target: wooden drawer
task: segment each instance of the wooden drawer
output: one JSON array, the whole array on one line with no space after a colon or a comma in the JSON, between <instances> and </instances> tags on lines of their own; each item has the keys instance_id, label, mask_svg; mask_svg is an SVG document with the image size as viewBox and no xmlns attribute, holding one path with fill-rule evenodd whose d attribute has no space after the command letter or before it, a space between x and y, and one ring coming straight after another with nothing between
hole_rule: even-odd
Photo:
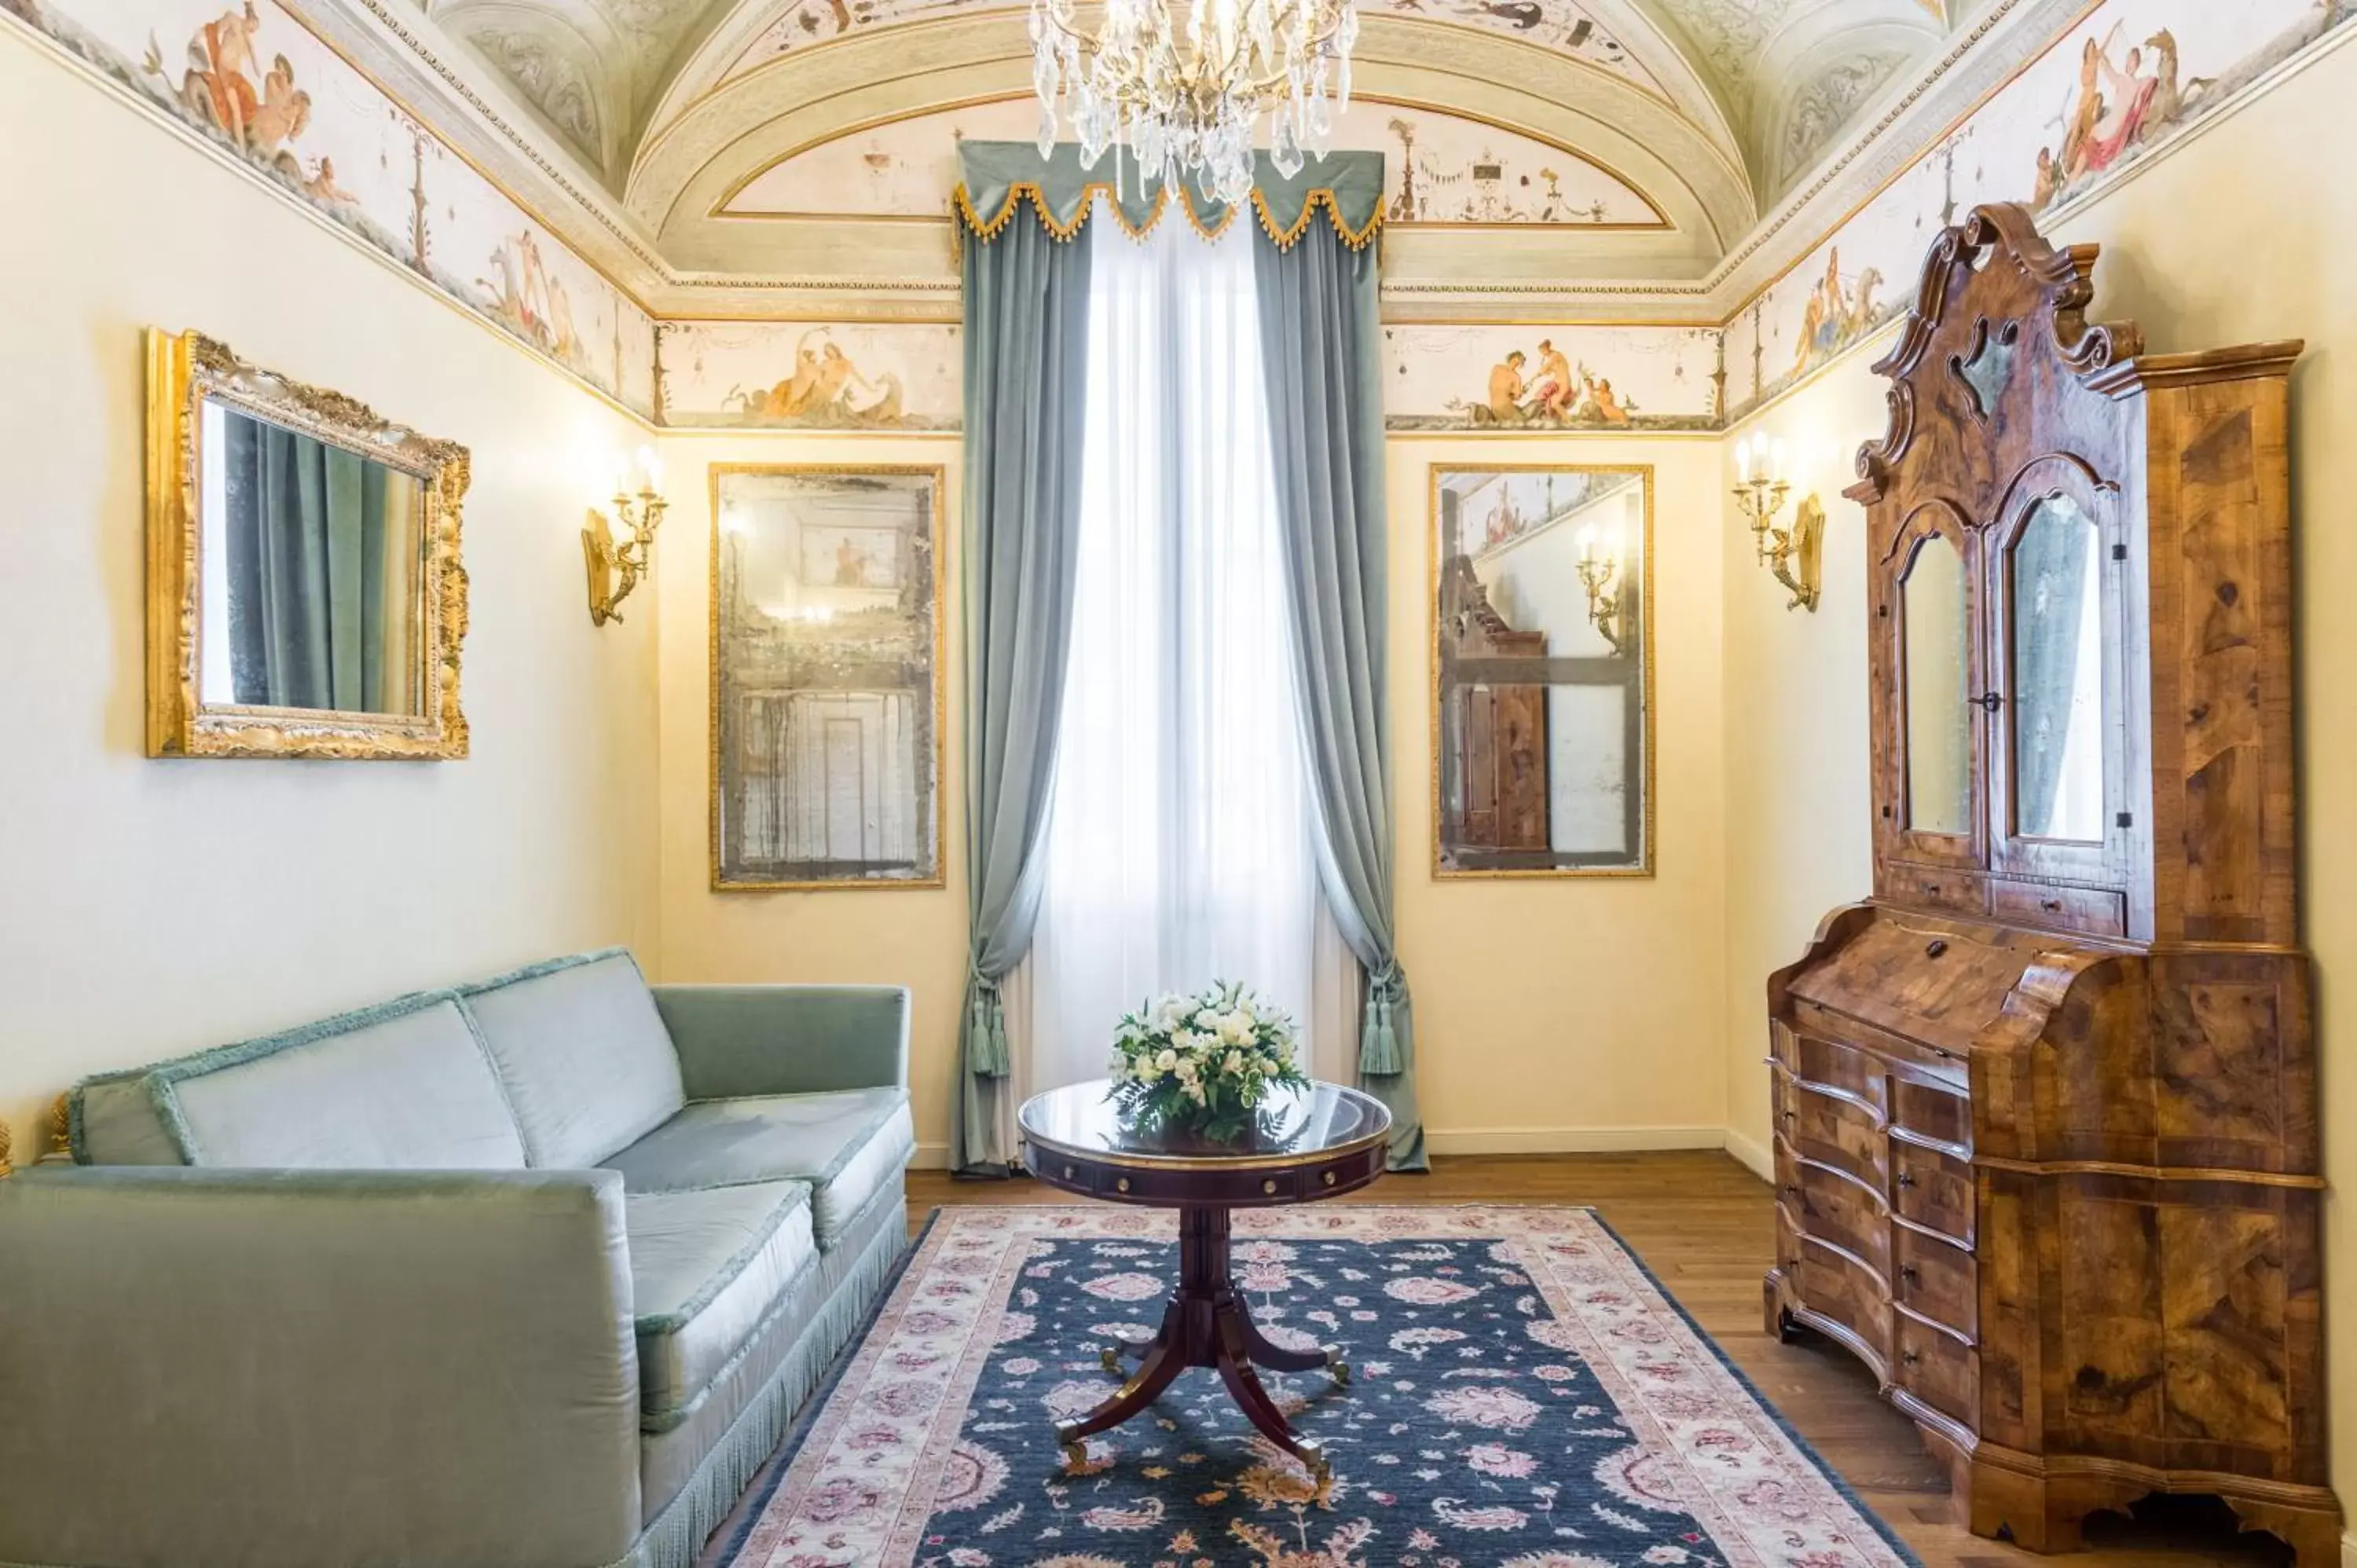
<instances>
[{"instance_id":1,"label":"wooden drawer","mask_svg":"<svg viewBox=\"0 0 2357 1568\"><path fill-rule=\"evenodd\" d=\"M1886 866L1887 897L1896 903L1972 915L1985 915L1988 908L1988 886L1985 877L1976 873L1893 863Z\"/></svg>"},{"instance_id":2,"label":"wooden drawer","mask_svg":"<svg viewBox=\"0 0 2357 1568\"><path fill-rule=\"evenodd\" d=\"M2104 936L2124 936L2127 926L2125 896L2116 892L2054 886L2032 883L1996 881L1990 886L1990 911L1994 918L2005 921Z\"/></svg>"},{"instance_id":3,"label":"wooden drawer","mask_svg":"<svg viewBox=\"0 0 2357 1568\"><path fill-rule=\"evenodd\" d=\"M1891 1313L1884 1282L1843 1253L1807 1236L1799 1237L1798 1252L1804 1259L1802 1273L1802 1297L1809 1309L1845 1329L1857 1338L1878 1366L1890 1363Z\"/></svg>"},{"instance_id":4,"label":"wooden drawer","mask_svg":"<svg viewBox=\"0 0 2357 1568\"><path fill-rule=\"evenodd\" d=\"M1890 1191L1893 1208L1900 1217L1971 1246L1975 1240L1975 1186L1970 1165L1938 1152L1902 1142L1893 1143L1894 1171Z\"/></svg>"},{"instance_id":5,"label":"wooden drawer","mask_svg":"<svg viewBox=\"0 0 2357 1568\"><path fill-rule=\"evenodd\" d=\"M1891 1124L1919 1137L1967 1152L1973 1145L1972 1103L1965 1094L1951 1091L1937 1085L1911 1079L1900 1079L1895 1087Z\"/></svg>"},{"instance_id":6,"label":"wooden drawer","mask_svg":"<svg viewBox=\"0 0 2357 1568\"><path fill-rule=\"evenodd\" d=\"M1803 1082L1788 1082L1785 1123L1795 1149L1803 1158L1849 1173L1878 1192L1886 1190L1889 1172L1889 1142L1883 1121L1878 1114L1848 1100L1815 1091Z\"/></svg>"},{"instance_id":7,"label":"wooden drawer","mask_svg":"<svg viewBox=\"0 0 2357 1568\"><path fill-rule=\"evenodd\" d=\"M1809 1089L1828 1090L1857 1101L1879 1116L1888 1114L1888 1068L1878 1058L1865 1050L1807 1034L1793 1033L1790 1035L1792 1074Z\"/></svg>"},{"instance_id":8,"label":"wooden drawer","mask_svg":"<svg viewBox=\"0 0 2357 1568\"><path fill-rule=\"evenodd\" d=\"M1895 1358L1889 1370L1889 1380L1936 1410L1977 1431L1978 1366L1975 1351L1937 1328L1913 1320L1902 1313L1893 1316Z\"/></svg>"},{"instance_id":9,"label":"wooden drawer","mask_svg":"<svg viewBox=\"0 0 2357 1568\"><path fill-rule=\"evenodd\" d=\"M1972 1255L1961 1247L1901 1225L1891 1228L1894 1256L1893 1292L1896 1301L1920 1316L1945 1325L1970 1339L1977 1339L1977 1268Z\"/></svg>"},{"instance_id":10,"label":"wooden drawer","mask_svg":"<svg viewBox=\"0 0 2357 1568\"><path fill-rule=\"evenodd\" d=\"M1795 1162L1799 1224L1808 1237L1826 1242L1862 1261L1886 1282L1890 1272L1889 1211L1881 1197L1848 1176L1804 1160Z\"/></svg>"}]
</instances>

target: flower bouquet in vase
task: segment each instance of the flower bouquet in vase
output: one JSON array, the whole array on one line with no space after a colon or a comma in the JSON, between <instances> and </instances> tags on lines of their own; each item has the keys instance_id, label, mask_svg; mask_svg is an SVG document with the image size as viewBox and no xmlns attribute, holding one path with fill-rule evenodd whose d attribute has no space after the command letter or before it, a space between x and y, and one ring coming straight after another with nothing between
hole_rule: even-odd
<instances>
[{"instance_id":1,"label":"flower bouquet in vase","mask_svg":"<svg viewBox=\"0 0 2357 1568\"><path fill-rule=\"evenodd\" d=\"M1122 1017L1114 1047L1112 1097L1125 1116L1140 1125L1192 1133L1209 1141L1232 1144L1254 1126L1261 1102L1271 1086L1307 1087L1310 1081L1296 1063L1297 1032L1292 1017L1237 984L1217 983L1193 996L1168 995Z\"/></svg>"}]
</instances>

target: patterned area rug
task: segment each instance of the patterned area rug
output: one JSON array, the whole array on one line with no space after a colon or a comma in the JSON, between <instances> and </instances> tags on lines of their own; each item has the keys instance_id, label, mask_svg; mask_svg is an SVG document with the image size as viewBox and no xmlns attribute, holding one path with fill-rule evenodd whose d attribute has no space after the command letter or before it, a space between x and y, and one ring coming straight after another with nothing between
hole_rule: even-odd
<instances>
[{"instance_id":1,"label":"patterned area rug","mask_svg":"<svg viewBox=\"0 0 2357 1568\"><path fill-rule=\"evenodd\" d=\"M1149 1337L1176 1270L1175 1225L1168 1213L1105 1208L980 1208L941 1210L833 1389L763 1474L706 1559L734 1568L1884 1568L1914 1561L1807 1451L1592 1213L1574 1208L1331 1205L1236 1214L1234 1275L1255 1319L1281 1345L1341 1344L1356 1371L1346 1388L1323 1372L1263 1375L1298 1431L1323 1443L1335 1470L1327 1489L1253 1432L1210 1370L1189 1369L1147 1415L1090 1443L1086 1466L1068 1466L1050 1425L1092 1407L1116 1386L1098 1359L1110 1337Z\"/></svg>"}]
</instances>

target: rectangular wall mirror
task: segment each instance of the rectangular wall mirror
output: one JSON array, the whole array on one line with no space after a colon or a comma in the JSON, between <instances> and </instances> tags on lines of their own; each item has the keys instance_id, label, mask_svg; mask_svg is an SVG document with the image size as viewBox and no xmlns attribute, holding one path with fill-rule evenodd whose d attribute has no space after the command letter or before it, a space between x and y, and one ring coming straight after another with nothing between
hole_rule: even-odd
<instances>
[{"instance_id":1,"label":"rectangular wall mirror","mask_svg":"<svg viewBox=\"0 0 2357 1568\"><path fill-rule=\"evenodd\" d=\"M466 450L388 424L349 397L300 384L240 361L226 347L198 335L149 334L149 755L428 759L464 757L468 737L458 703L458 651L466 623L465 576L458 559L459 512L469 473Z\"/></svg>"},{"instance_id":2,"label":"rectangular wall mirror","mask_svg":"<svg viewBox=\"0 0 2357 1568\"><path fill-rule=\"evenodd\" d=\"M1434 466L1431 476L1436 873L1438 876L1650 875L1652 867L1651 586L1652 470L1645 467Z\"/></svg>"},{"instance_id":3,"label":"rectangular wall mirror","mask_svg":"<svg viewBox=\"0 0 2357 1568\"><path fill-rule=\"evenodd\" d=\"M941 525L944 476L941 467L715 466L712 470L713 886L725 890L942 886Z\"/></svg>"}]
</instances>

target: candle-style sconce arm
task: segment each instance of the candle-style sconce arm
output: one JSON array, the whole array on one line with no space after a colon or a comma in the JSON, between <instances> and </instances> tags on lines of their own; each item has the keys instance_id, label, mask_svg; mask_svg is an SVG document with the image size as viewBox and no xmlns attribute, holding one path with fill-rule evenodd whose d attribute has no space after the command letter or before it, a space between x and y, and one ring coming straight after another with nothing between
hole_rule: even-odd
<instances>
[{"instance_id":1,"label":"candle-style sconce arm","mask_svg":"<svg viewBox=\"0 0 2357 1568\"><path fill-rule=\"evenodd\" d=\"M621 619L618 607L651 568L651 543L666 509L663 498L648 489L634 499L618 492L613 503L615 511L631 537L618 542L607 515L592 508L582 534L587 578L590 614L594 626Z\"/></svg>"},{"instance_id":2,"label":"candle-style sconce arm","mask_svg":"<svg viewBox=\"0 0 2357 1568\"><path fill-rule=\"evenodd\" d=\"M1587 596L1588 618L1616 654L1624 652L1627 631L1622 616L1624 595L1614 586L1619 576L1619 562L1607 557L1583 556L1577 564Z\"/></svg>"},{"instance_id":3,"label":"candle-style sconce arm","mask_svg":"<svg viewBox=\"0 0 2357 1568\"><path fill-rule=\"evenodd\" d=\"M1816 609L1821 591L1821 553L1825 514L1821 499L1813 493L1802 500L1790 529L1776 526L1775 521L1791 489L1785 481L1752 478L1739 484L1733 492L1754 536L1756 558L1793 595L1786 608Z\"/></svg>"}]
</instances>

